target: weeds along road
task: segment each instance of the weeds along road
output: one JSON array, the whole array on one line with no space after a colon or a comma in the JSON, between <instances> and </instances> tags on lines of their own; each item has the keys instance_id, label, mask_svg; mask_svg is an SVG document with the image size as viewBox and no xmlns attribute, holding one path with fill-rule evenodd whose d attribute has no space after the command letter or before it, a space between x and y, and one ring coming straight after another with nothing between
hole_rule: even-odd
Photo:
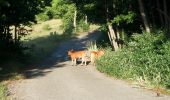
<instances>
[{"instance_id":1,"label":"weeds along road","mask_svg":"<svg viewBox=\"0 0 170 100\"><path fill-rule=\"evenodd\" d=\"M78 66L71 66L71 62L67 57L67 50L72 49L78 49L76 50L85 49L86 47L86 42L90 40L95 40L99 36L98 32L94 32L89 34L83 35L61 44L51 56L45 62L33 69L26 71L26 73L27 79L19 81L18 81L14 84L10 86L11 98L11 100L170 100L170 96L161 95L160 97L156 97L156 93L148 90L140 89L133 85L130 85L122 81L113 79L104 75L96 70L95 67L90 65L84 66L76 65Z\"/></svg>"}]
</instances>

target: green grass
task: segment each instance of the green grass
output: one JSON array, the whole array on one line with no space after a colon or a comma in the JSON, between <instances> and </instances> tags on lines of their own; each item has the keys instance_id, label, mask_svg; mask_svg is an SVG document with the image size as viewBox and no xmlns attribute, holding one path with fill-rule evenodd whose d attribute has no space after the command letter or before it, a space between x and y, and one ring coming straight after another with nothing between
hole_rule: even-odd
<instances>
[{"instance_id":1,"label":"green grass","mask_svg":"<svg viewBox=\"0 0 170 100\"><path fill-rule=\"evenodd\" d=\"M6 86L1 83L3 82L0 82L0 100L7 100L6 93L5 94L6 90Z\"/></svg>"},{"instance_id":2,"label":"green grass","mask_svg":"<svg viewBox=\"0 0 170 100\"><path fill-rule=\"evenodd\" d=\"M2 69L0 71L0 100L7 100L7 94L6 96L7 90L6 86L7 88L7 85L3 82L5 81L9 81L23 79L24 77L24 75L23 74L19 74L19 73L21 70L23 66L20 62L16 62L12 61L12 62L5 63L2 65L1 66Z\"/></svg>"}]
</instances>

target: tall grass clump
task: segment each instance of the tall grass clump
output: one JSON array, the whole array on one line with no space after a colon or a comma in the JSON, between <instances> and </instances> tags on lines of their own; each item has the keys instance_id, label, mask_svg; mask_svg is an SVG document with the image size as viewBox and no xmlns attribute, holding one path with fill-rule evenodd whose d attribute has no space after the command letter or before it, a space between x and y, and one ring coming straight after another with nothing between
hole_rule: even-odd
<instances>
[{"instance_id":1,"label":"tall grass clump","mask_svg":"<svg viewBox=\"0 0 170 100\"><path fill-rule=\"evenodd\" d=\"M90 51L98 51L98 47L97 46L96 41L88 41L87 44L87 49Z\"/></svg>"},{"instance_id":2,"label":"tall grass clump","mask_svg":"<svg viewBox=\"0 0 170 100\"><path fill-rule=\"evenodd\" d=\"M105 54L102 58L97 61L97 69L102 72L106 73L110 75L118 78L130 80L139 82L141 85L141 83L147 86L160 87L167 88L167 90L170 86L170 40L164 37L163 32L160 32L156 34L142 33L144 34L136 34L132 36L132 37L127 44L123 49L116 52L112 51L111 49L107 49Z\"/></svg>"},{"instance_id":3,"label":"tall grass clump","mask_svg":"<svg viewBox=\"0 0 170 100\"><path fill-rule=\"evenodd\" d=\"M6 86L4 86L0 81L0 100L7 100L6 93L5 94L6 90Z\"/></svg>"}]
</instances>

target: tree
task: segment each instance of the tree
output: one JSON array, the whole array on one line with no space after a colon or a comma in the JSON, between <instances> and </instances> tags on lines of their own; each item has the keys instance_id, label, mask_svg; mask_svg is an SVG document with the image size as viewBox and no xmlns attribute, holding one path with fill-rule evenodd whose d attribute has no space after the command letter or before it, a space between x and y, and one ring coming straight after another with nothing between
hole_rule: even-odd
<instances>
[{"instance_id":1,"label":"tree","mask_svg":"<svg viewBox=\"0 0 170 100\"><path fill-rule=\"evenodd\" d=\"M141 17L142 17L145 28L146 32L150 33L149 23L148 22L147 17L145 13L143 4L142 0L138 0L140 12L141 13Z\"/></svg>"},{"instance_id":2,"label":"tree","mask_svg":"<svg viewBox=\"0 0 170 100\"><path fill-rule=\"evenodd\" d=\"M51 0L12 0L4 1L6 0L1 0L0 3L0 50L1 54L0 55L3 59L3 57L7 57L10 58L6 55L9 55L9 53L16 53L21 54L22 50L22 45L20 41L21 36L25 34L22 34L24 31L18 31L22 29L23 30L24 26L26 26L30 24L30 22L36 22L35 17L35 15L42 11L42 8L44 8L48 2L46 2ZM10 27L14 26L14 34L14 36L12 32L11 33L12 28ZM26 30L25 32L27 32Z\"/></svg>"},{"instance_id":3,"label":"tree","mask_svg":"<svg viewBox=\"0 0 170 100\"><path fill-rule=\"evenodd\" d=\"M163 17L161 13L159 11L161 9L160 2L159 0L156 0L156 4L157 8L156 8L158 11L159 17L161 25L162 27L164 22L163 20Z\"/></svg>"},{"instance_id":4,"label":"tree","mask_svg":"<svg viewBox=\"0 0 170 100\"><path fill-rule=\"evenodd\" d=\"M78 21L83 19L86 24L87 22L94 23L103 24L107 25L108 32L106 32L106 33L110 39L110 42L114 48L118 48L117 47L116 45L114 46L113 44L116 44L120 47L122 46L123 40L125 36L129 37L134 33L143 31L142 27L140 26L144 26L144 30L150 34L151 28L156 27L161 27L167 30L169 29L170 24L169 11L167 5L170 2L167 0L163 0L165 1L158 0L155 2L151 0L99 0L101 1L93 0L65 0L67 1L60 0L55 0L60 2L62 1L62 6L66 4L70 5L72 4L76 8L76 12L75 9L74 9L70 14L70 16L64 16L65 19L77 19L73 21L72 20L74 27ZM58 7L57 13L69 12L64 10L58 10L62 8L63 7ZM72 15L76 15L78 17L73 17Z\"/></svg>"}]
</instances>

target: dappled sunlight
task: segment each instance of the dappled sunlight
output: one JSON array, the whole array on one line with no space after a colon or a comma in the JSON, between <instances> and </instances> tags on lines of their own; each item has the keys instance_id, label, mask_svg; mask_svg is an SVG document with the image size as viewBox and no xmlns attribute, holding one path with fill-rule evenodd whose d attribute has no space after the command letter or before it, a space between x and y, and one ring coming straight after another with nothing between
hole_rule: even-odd
<instances>
[{"instance_id":1,"label":"dappled sunlight","mask_svg":"<svg viewBox=\"0 0 170 100\"><path fill-rule=\"evenodd\" d=\"M35 61L37 60L41 60L46 57L55 50L55 49L59 44L59 43L64 41L69 38L71 38L71 35L69 36L57 34L56 32L51 32L48 36L40 37L23 42L25 43L23 44L31 49L26 50L25 52L31 55L32 55L33 59L35 59Z\"/></svg>"},{"instance_id":2,"label":"dappled sunlight","mask_svg":"<svg viewBox=\"0 0 170 100\"><path fill-rule=\"evenodd\" d=\"M32 25L32 32L26 36L24 37L22 37L22 41L27 41L31 39L36 39L36 38L49 36L50 34L55 32L55 33L59 34L59 35L63 33L63 30L59 27L63 24L62 23L61 19L54 19L52 20L51 20L43 22L38 23L34 25ZM46 29L47 27L47 31Z\"/></svg>"}]
</instances>

